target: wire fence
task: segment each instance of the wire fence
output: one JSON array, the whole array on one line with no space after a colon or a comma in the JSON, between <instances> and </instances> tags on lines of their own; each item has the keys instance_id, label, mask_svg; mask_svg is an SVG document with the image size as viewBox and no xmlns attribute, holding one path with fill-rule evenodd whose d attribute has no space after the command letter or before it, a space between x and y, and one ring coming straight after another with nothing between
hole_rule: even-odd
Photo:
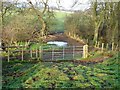
<instances>
[{"instance_id":1,"label":"wire fence","mask_svg":"<svg viewBox=\"0 0 120 90\"><path fill-rule=\"evenodd\" d=\"M69 60L80 59L83 55L82 56L83 52L83 46L63 46L65 47L51 46L48 47L44 46L40 46L36 48L32 49L29 48L25 46L9 46L5 47L0 47L2 52L4 51L1 49L5 48L4 52L6 52L6 55L2 57L9 62L11 61L9 60L23 60L21 61L27 60L31 60L35 59L45 61L50 61L65 60Z\"/></svg>"},{"instance_id":2,"label":"wire fence","mask_svg":"<svg viewBox=\"0 0 120 90\"><path fill-rule=\"evenodd\" d=\"M28 46L5 46L7 47L0 46L0 53L3 52L7 53L5 54L7 55L1 55L1 57L9 62L11 60L22 60L22 61L26 60L30 61L31 60L38 59L36 60L49 61L65 60L75 60L79 59L83 57L83 58L87 58L89 53L88 53L90 49L90 46L86 45L82 45L84 46L65 46L61 47L55 46L40 46L33 49ZM106 44L106 46L103 42L101 45L98 41L98 44L97 42L94 48L93 46L94 50L96 48L101 50L101 52L104 52L105 50L110 51L108 50L115 51L119 51L118 49L118 45L113 44L115 43L110 44L111 48L110 50L109 48L109 44Z\"/></svg>"}]
</instances>

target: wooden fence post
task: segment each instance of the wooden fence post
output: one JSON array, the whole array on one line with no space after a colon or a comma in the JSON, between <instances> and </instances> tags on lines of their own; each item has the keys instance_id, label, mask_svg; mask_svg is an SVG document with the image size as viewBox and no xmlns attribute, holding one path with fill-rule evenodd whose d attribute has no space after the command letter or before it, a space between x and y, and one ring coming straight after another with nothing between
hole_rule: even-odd
<instances>
[{"instance_id":1,"label":"wooden fence post","mask_svg":"<svg viewBox=\"0 0 120 90\"><path fill-rule=\"evenodd\" d=\"M64 45L63 47L63 60L64 58Z\"/></svg>"},{"instance_id":2,"label":"wooden fence post","mask_svg":"<svg viewBox=\"0 0 120 90\"><path fill-rule=\"evenodd\" d=\"M22 47L22 62L23 60L23 45Z\"/></svg>"},{"instance_id":3,"label":"wooden fence post","mask_svg":"<svg viewBox=\"0 0 120 90\"><path fill-rule=\"evenodd\" d=\"M118 44L117 43L115 50L116 52L118 48Z\"/></svg>"},{"instance_id":4,"label":"wooden fence post","mask_svg":"<svg viewBox=\"0 0 120 90\"><path fill-rule=\"evenodd\" d=\"M88 45L84 45L83 48L83 58L87 58L88 56Z\"/></svg>"},{"instance_id":5,"label":"wooden fence post","mask_svg":"<svg viewBox=\"0 0 120 90\"><path fill-rule=\"evenodd\" d=\"M83 58L87 58L85 56L85 44L83 47Z\"/></svg>"},{"instance_id":6,"label":"wooden fence post","mask_svg":"<svg viewBox=\"0 0 120 90\"><path fill-rule=\"evenodd\" d=\"M102 53L104 49L104 43L102 43Z\"/></svg>"},{"instance_id":7,"label":"wooden fence post","mask_svg":"<svg viewBox=\"0 0 120 90\"><path fill-rule=\"evenodd\" d=\"M86 45L86 59L88 56L88 45Z\"/></svg>"},{"instance_id":8,"label":"wooden fence post","mask_svg":"<svg viewBox=\"0 0 120 90\"><path fill-rule=\"evenodd\" d=\"M54 47L52 47L52 60L54 60Z\"/></svg>"},{"instance_id":9,"label":"wooden fence post","mask_svg":"<svg viewBox=\"0 0 120 90\"><path fill-rule=\"evenodd\" d=\"M33 57L32 52L32 50L30 50L30 57L32 58Z\"/></svg>"},{"instance_id":10,"label":"wooden fence post","mask_svg":"<svg viewBox=\"0 0 120 90\"><path fill-rule=\"evenodd\" d=\"M8 63L10 60L10 56L9 45L8 48Z\"/></svg>"},{"instance_id":11,"label":"wooden fence post","mask_svg":"<svg viewBox=\"0 0 120 90\"><path fill-rule=\"evenodd\" d=\"M97 46L99 49L100 43L100 42L98 42Z\"/></svg>"},{"instance_id":12,"label":"wooden fence post","mask_svg":"<svg viewBox=\"0 0 120 90\"><path fill-rule=\"evenodd\" d=\"M38 58L38 51L36 47L36 58Z\"/></svg>"},{"instance_id":13,"label":"wooden fence post","mask_svg":"<svg viewBox=\"0 0 120 90\"><path fill-rule=\"evenodd\" d=\"M42 47L40 45L39 50L39 58L42 58Z\"/></svg>"},{"instance_id":14,"label":"wooden fence post","mask_svg":"<svg viewBox=\"0 0 120 90\"><path fill-rule=\"evenodd\" d=\"M74 60L75 52L75 46L73 46L73 58Z\"/></svg>"},{"instance_id":15,"label":"wooden fence post","mask_svg":"<svg viewBox=\"0 0 120 90\"><path fill-rule=\"evenodd\" d=\"M112 44L112 51L114 51L114 41Z\"/></svg>"},{"instance_id":16,"label":"wooden fence post","mask_svg":"<svg viewBox=\"0 0 120 90\"><path fill-rule=\"evenodd\" d=\"M107 42L106 49L107 51L108 49L108 44Z\"/></svg>"}]
</instances>

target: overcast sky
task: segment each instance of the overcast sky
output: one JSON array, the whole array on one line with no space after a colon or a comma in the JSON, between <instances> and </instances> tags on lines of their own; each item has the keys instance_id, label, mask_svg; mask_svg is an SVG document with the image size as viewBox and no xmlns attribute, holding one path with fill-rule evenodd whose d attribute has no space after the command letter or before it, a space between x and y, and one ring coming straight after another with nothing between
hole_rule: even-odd
<instances>
[{"instance_id":1,"label":"overcast sky","mask_svg":"<svg viewBox=\"0 0 120 90\"><path fill-rule=\"evenodd\" d=\"M60 0L60 6L62 6L62 8L67 9L79 10L83 10L89 8L89 4L88 6L89 0L76 0L81 4L77 5L77 3L73 8L72 6L74 1L77 1L75 0ZM59 1L57 0L49 0L49 6L57 6L56 1ZM27 2L27 0L17 0L20 2ZM36 1L40 1L38 0L31 0L34 4L35 2ZM11 1L15 1L13 0L8 0ZM5 1L6 1L7 0L5 0ZM72 7L72 8L71 9L71 7Z\"/></svg>"}]
</instances>

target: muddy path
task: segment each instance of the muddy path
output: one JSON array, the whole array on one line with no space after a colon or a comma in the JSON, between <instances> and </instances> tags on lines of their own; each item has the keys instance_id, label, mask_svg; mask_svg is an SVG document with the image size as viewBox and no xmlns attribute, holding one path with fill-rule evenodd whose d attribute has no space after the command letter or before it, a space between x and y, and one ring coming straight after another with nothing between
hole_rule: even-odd
<instances>
[{"instance_id":1,"label":"muddy path","mask_svg":"<svg viewBox=\"0 0 120 90\"><path fill-rule=\"evenodd\" d=\"M53 41L60 41L67 42L69 46L83 46L85 43L78 41L69 37L62 33L60 33L58 34L48 35L44 40L44 42Z\"/></svg>"},{"instance_id":2,"label":"muddy path","mask_svg":"<svg viewBox=\"0 0 120 90\"><path fill-rule=\"evenodd\" d=\"M81 41L81 42L69 37L63 33L60 33L56 34L49 35L45 38L43 40L44 42L53 41L61 41L69 43L68 44L68 46L81 46L85 45L85 43ZM97 50L93 47L89 46L89 51L94 51Z\"/></svg>"},{"instance_id":3,"label":"muddy path","mask_svg":"<svg viewBox=\"0 0 120 90\"><path fill-rule=\"evenodd\" d=\"M58 61L54 60L56 61L50 61L54 63L67 62L71 62L78 65L80 64L86 66L93 65L104 62L104 61L109 59L111 57L107 57L101 56L102 57L93 58L93 59L79 60L56 60ZM42 61L45 62L50 62L48 61Z\"/></svg>"}]
</instances>

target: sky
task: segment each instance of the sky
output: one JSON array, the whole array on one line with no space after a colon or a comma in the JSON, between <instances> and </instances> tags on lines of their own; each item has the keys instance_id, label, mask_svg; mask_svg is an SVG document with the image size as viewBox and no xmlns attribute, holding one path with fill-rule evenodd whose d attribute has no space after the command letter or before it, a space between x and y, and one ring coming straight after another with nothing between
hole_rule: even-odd
<instances>
[{"instance_id":1,"label":"sky","mask_svg":"<svg viewBox=\"0 0 120 90\"><path fill-rule=\"evenodd\" d=\"M61 6L61 8L67 9L67 10L71 10L72 9L72 10L83 10L89 8L89 4L88 4L89 0L60 0L60 6ZM49 0L49 6L57 6L56 2L58 2L58 0ZM72 6L74 1L78 1L78 3L73 8ZM19 2L27 2L27 0L18 0ZM35 1L39 1L39 0L31 0L32 2L35 3ZM14 1L14 0L9 0L9 1ZM5 0L6 1L6 0ZM80 3L80 4L79 4ZM79 4L79 5L78 4Z\"/></svg>"}]
</instances>

